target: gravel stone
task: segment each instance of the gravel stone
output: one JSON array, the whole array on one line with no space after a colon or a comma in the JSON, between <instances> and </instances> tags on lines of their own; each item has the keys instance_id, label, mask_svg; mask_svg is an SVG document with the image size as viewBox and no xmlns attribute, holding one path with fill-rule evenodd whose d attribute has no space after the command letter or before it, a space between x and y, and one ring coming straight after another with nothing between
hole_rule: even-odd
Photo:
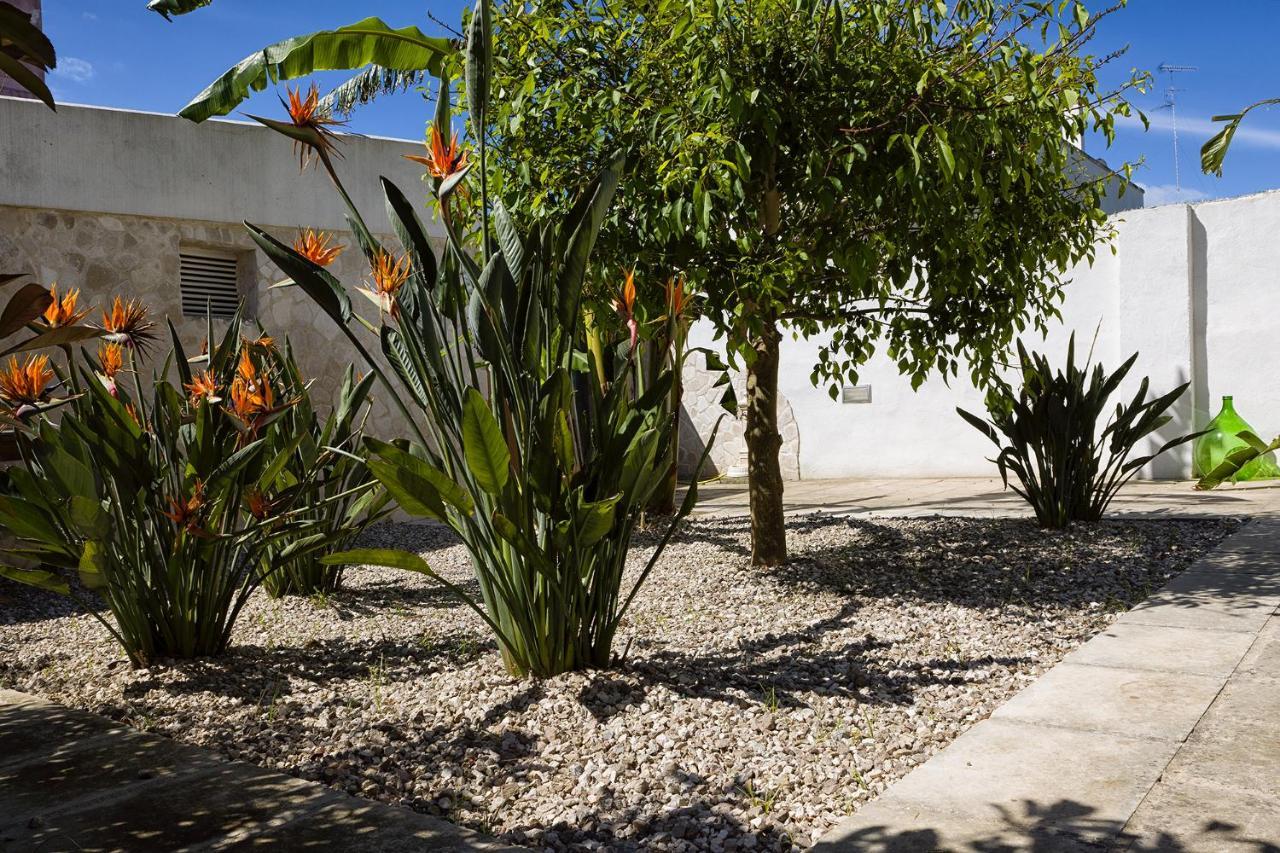
<instances>
[{"instance_id":1,"label":"gravel stone","mask_svg":"<svg viewBox=\"0 0 1280 853\"><path fill-rule=\"evenodd\" d=\"M241 616L229 654L219 659L166 662L132 671L101 625L66 599L0 581L0 686L25 691L369 799L395 803L541 850L785 851L806 846L919 764L1236 529L1236 519L1111 521L1055 533L1018 519L853 519L817 514L789 520L790 566L752 570L745 519L703 519L682 526L618 632L616 668L523 682L506 675L480 618L419 575L369 567L348 571L346 590L326 598L273 600L257 593ZM474 590L467 554L447 530L433 525L384 524L366 533L364 545L415 549L440 573ZM638 535L628 572L633 579L657 542L653 531Z\"/></svg>"}]
</instances>

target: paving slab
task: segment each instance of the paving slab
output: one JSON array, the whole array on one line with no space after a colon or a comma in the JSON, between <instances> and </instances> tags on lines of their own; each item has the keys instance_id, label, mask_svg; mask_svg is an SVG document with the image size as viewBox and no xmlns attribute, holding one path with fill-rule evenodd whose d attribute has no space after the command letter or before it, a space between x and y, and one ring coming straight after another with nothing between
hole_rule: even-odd
<instances>
[{"instance_id":1,"label":"paving slab","mask_svg":"<svg viewBox=\"0 0 1280 853\"><path fill-rule=\"evenodd\" d=\"M172 740L129 732L119 732L110 737L97 737L64 746L43 754L36 760L0 766L0 802L5 806L0 818L0 825L24 822L52 808L63 808L78 801L116 795L130 785L200 767L215 768L220 763L205 751L185 746ZM52 801L48 793L55 790L58 796Z\"/></svg>"},{"instance_id":2,"label":"paving slab","mask_svg":"<svg viewBox=\"0 0 1280 853\"><path fill-rule=\"evenodd\" d=\"M1089 842L1114 836L1124 825L1176 751L1177 742L1037 726L993 718L980 723L891 787L881 799L892 798L890 804L948 821L954 833L956 824L1013 834L1070 834L1074 839ZM866 806L826 838L822 851L863 849L841 841L878 824L877 813Z\"/></svg>"},{"instance_id":3,"label":"paving slab","mask_svg":"<svg viewBox=\"0 0 1280 853\"><path fill-rule=\"evenodd\" d=\"M1141 604L1119 617L1120 623L1155 625L1247 632L1256 635L1280 606L1280 574L1274 573L1268 576L1260 572L1219 572L1200 570L1199 564L1194 568L1180 575Z\"/></svg>"},{"instance_id":4,"label":"paving slab","mask_svg":"<svg viewBox=\"0 0 1280 853\"><path fill-rule=\"evenodd\" d=\"M1249 633L1117 622L1066 656L1061 663L1117 667L1220 677L1224 679L1237 668L1256 641L1254 635Z\"/></svg>"},{"instance_id":5,"label":"paving slab","mask_svg":"<svg viewBox=\"0 0 1280 853\"><path fill-rule=\"evenodd\" d=\"M1272 517L1249 525L1206 558L1067 657L1054 668L824 837L815 848L828 853L851 851L1095 851L1099 850L1280 853L1280 606L1280 524ZM1280 512L1280 489L1237 498L1257 512Z\"/></svg>"},{"instance_id":6,"label":"paving slab","mask_svg":"<svg viewBox=\"0 0 1280 853\"><path fill-rule=\"evenodd\" d=\"M842 853L847 850L862 853L932 853L936 851L980 851L988 853L1096 853L1102 848L1088 839L1117 835L1121 828L1118 823L1093 817L1088 808L1072 802L1053 803L1045 806L1032 802L1021 803L991 817L976 818L948 813L924 805L881 799L867 804L858 811L857 820L842 825L812 847L814 853Z\"/></svg>"},{"instance_id":7,"label":"paving slab","mask_svg":"<svg viewBox=\"0 0 1280 853\"><path fill-rule=\"evenodd\" d=\"M147 850L166 851L216 843L229 835L288 820L340 796L319 786L247 765L229 763L219 770L174 778L161 777L146 783L126 786L118 794L86 805L71 804L71 808L53 808L32 821L4 828L0 841L6 853L29 851L80 851L102 853Z\"/></svg>"},{"instance_id":8,"label":"paving slab","mask_svg":"<svg viewBox=\"0 0 1280 853\"><path fill-rule=\"evenodd\" d=\"M1221 688L1228 674L1212 676L1064 663L1056 666L993 713L991 718L1121 735L1181 741L1188 735Z\"/></svg>"},{"instance_id":9,"label":"paving slab","mask_svg":"<svg viewBox=\"0 0 1280 853\"><path fill-rule=\"evenodd\" d=\"M91 738L115 732L120 733L128 731L126 727L99 716L59 706L31 696L10 691L0 691L0 767L33 755L42 755Z\"/></svg>"},{"instance_id":10,"label":"paving slab","mask_svg":"<svg viewBox=\"0 0 1280 853\"><path fill-rule=\"evenodd\" d=\"M1166 769L1163 777L1170 782L1211 783L1218 788L1267 797L1280 802L1280 681L1233 679L1221 693ZM1280 850L1280 836L1275 841Z\"/></svg>"},{"instance_id":11,"label":"paving slab","mask_svg":"<svg viewBox=\"0 0 1280 853\"><path fill-rule=\"evenodd\" d=\"M1252 646L1241 662L1236 675L1239 679L1271 679L1280 680L1280 616L1273 616L1258 633Z\"/></svg>"},{"instance_id":12,"label":"paving slab","mask_svg":"<svg viewBox=\"0 0 1280 853\"><path fill-rule=\"evenodd\" d=\"M1280 799L1228 791L1202 784L1181 782L1173 784L1162 782L1156 785L1123 830L1115 849L1136 853L1176 853L1276 853L1280 848Z\"/></svg>"}]
</instances>

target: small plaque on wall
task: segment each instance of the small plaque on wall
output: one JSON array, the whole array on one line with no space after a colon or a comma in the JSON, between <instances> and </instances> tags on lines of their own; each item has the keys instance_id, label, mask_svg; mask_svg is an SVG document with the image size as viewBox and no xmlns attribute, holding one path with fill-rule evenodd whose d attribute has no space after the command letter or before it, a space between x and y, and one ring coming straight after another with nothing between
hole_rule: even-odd
<instances>
[{"instance_id":1,"label":"small plaque on wall","mask_svg":"<svg viewBox=\"0 0 1280 853\"><path fill-rule=\"evenodd\" d=\"M851 386L847 385L842 387L842 403L847 404L870 404L872 401L872 390L870 385L857 385Z\"/></svg>"}]
</instances>

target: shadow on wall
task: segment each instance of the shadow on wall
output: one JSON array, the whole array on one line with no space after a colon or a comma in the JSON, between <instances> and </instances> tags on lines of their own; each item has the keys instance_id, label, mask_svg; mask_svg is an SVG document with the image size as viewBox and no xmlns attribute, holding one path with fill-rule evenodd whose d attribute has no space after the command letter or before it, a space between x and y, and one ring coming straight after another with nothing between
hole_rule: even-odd
<instances>
[{"instance_id":1,"label":"shadow on wall","mask_svg":"<svg viewBox=\"0 0 1280 853\"><path fill-rule=\"evenodd\" d=\"M705 441L710 435L718 419L724 416L713 448L701 473L702 480L727 474L732 467L745 466L745 418L727 413L721 405L723 388L714 385L720 373L707 371L702 353L695 353L685 363L683 370L684 389L680 418L680 442L678 465L680 477L687 481L693 474L693 470L706 447ZM779 461L784 481L801 480L800 461L800 430L792 405L785 395L778 393L778 428L783 440ZM731 378L739 403L746 399L745 376L740 370L731 370Z\"/></svg>"},{"instance_id":2,"label":"shadow on wall","mask_svg":"<svg viewBox=\"0 0 1280 853\"><path fill-rule=\"evenodd\" d=\"M931 821L926 814L913 828L900 830L872 823L843 832L838 830L811 849L816 853L928 853L935 851L986 853L1015 850L1030 853L1065 853L1071 851L1125 850L1131 853L1188 853L1208 849L1227 849L1248 853L1280 853L1280 848L1274 841L1252 838L1238 824L1201 813L1193 823L1174 827L1160 815L1159 827L1141 824L1127 829L1114 820L1098 817L1093 806L1065 799L1047 805L1024 799L1017 807L995 807L999 813L999 829L962 824L960 820L938 816Z\"/></svg>"}]
</instances>

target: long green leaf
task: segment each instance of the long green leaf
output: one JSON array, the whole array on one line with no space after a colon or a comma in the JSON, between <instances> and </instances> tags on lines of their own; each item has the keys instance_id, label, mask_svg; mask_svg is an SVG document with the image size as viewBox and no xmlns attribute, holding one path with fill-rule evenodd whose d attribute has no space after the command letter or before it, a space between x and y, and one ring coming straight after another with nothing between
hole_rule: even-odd
<instances>
[{"instance_id":1,"label":"long green leaf","mask_svg":"<svg viewBox=\"0 0 1280 853\"><path fill-rule=\"evenodd\" d=\"M21 288L9 299L0 315L0 339L9 336L41 316L52 301L51 293L40 284L30 283Z\"/></svg>"},{"instance_id":2,"label":"long green leaf","mask_svg":"<svg viewBox=\"0 0 1280 853\"><path fill-rule=\"evenodd\" d=\"M248 56L208 86L179 113L182 117L198 122L229 113L254 91L261 91L273 82L308 77L319 70L355 70L371 64L395 71L424 71L438 75L446 63L457 53L449 39L429 37L412 25L395 30L376 17L370 17L354 24L284 40L270 45Z\"/></svg>"},{"instance_id":3,"label":"long green leaf","mask_svg":"<svg viewBox=\"0 0 1280 853\"><path fill-rule=\"evenodd\" d=\"M4 577L16 582L21 583L65 595L70 593L69 584L59 576L51 572L4 565L0 565L0 577Z\"/></svg>"},{"instance_id":4,"label":"long green leaf","mask_svg":"<svg viewBox=\"0 0 1280 853\"><path fill-rule=\"evenodd\" d=\"M245 222L252 238L276 265L300 287L334 320L344 325L350 320L351 314L350 298L341 283L325 269L303 257L294 250L255 225Z\"/></svg>"},{"instance_id":5,"label":"long green leaf","mask_svg":"<svg viewBox=\"0 0 1280 853\"><path fill-rule=\"evenodd\" d=\"M171 21L171 15L183 15L209 5L213 0L152 0L147 5L148 9L157 13Z\"/></svg>"},{"instance_id":6,"label":"long green leaf","mask_svg":"<svg viewBox=\"0 0 1280 853\"><path fill-rule=\"evenodd\" d=\"M464 454L469 468L477 483L487 492L495 495L499 494L508 481L511 457L498 424L482 395L474 388L469 388L464 401L462 429Z\"/></svg>"},{"instance_id":7,"label":"long green leaf","mask_svg":"<svg viewBox=\"0 0 1280 853\"><path fill-rule=\"evenodd\" d=\"M63 326L43 331L0 352L0 356L8 355L86 340L103 335L102 330L85 326Z\"/></svg>"}]
</instances>

